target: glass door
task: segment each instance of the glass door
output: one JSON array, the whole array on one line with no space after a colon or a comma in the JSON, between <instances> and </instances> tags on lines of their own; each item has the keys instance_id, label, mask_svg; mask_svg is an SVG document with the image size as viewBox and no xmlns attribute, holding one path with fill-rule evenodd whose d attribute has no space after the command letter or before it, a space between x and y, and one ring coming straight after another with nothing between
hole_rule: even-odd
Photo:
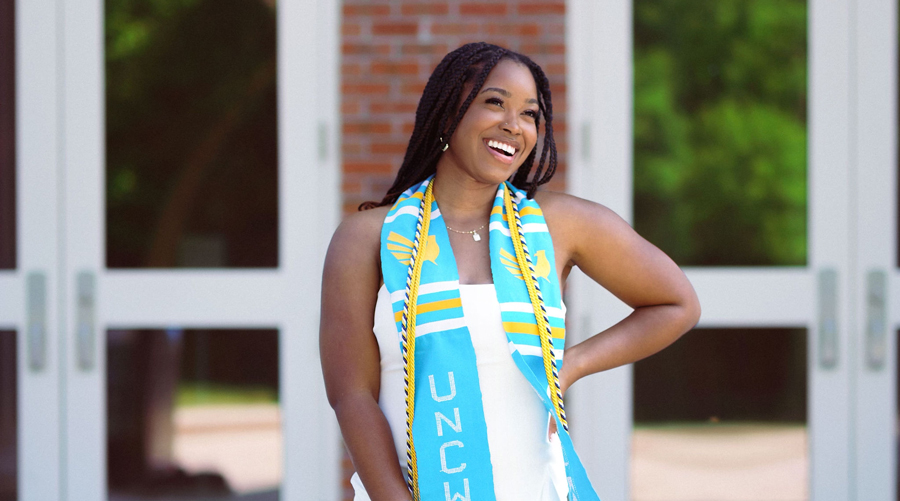
<instances>
[{"instance_id":1,"label":"glass door","mask_svg":"<svg viewBox=\"0 0 900 501\"><path fill-rule=\"evenodd\" d=\"M852 499L859 484L856 462L860 459L857 395L877 390L858 377L857 258L855 110L851 99L855 66L850 39L857 34L852 2L793 1L788 3L724 1L713 4L674 1L576 2L568 2L571 135L569 183L575 194L606 204L681 265L699 293L703 311L699 326L660 354L576 384L569 399L575 436L601 497L632 500L683 499ZM628 308L582 277L574 277L569 321L575 339L598 332L628 314ZM887 442L883 422L868 443ZM882 486L889 478L880 465L871 470ZM891 20L892 9L871 7ZM883 174L871 182L886 184Z\"/></svg>"},{"instance_id":2,"label":"glass door","mask_svg":"<svg viewBox=\"0 0 900 501\"><path fill-rule=\"evenodd\" d=\"M16 347L15 394L9 396L5 360L0 376L0 403L18 400L16 421L0 412L0 488L6 488L7 427L16 426L14 475L19 500L196 498L337 499L339 438L321 383L317 344L319 282L325 247L337 221L339 184L337 80L338 2L298 3L245 0L166 2L150 6L122 0L16 2L16 219L18 255L0 271L0 358Z\"/></svg>"}]
</instances>

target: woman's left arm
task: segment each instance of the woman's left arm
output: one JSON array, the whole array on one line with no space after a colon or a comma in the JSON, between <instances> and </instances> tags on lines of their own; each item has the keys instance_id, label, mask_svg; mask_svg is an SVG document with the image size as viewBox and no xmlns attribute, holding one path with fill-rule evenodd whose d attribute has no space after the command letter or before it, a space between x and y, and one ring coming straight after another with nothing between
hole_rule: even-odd
<instances>
[{"instance_id":1,"label":"woman's left arm","mask_svg":"<svg viewBox=\"0 0 900 501\"><path fill-rule=\"evenodd\" d=\"M567 195L555 194L551 203L552 211L544 211L554 235L554 247L568 255L568 261L635 310L620 322L576 345L566 348L563 367L559 373L563 392L575 381L585 376L637 361L660 351L696 325L700 316L700 305L694 289L683 272L666 254L640 236L619 216L605 206Z\"/></svg>"}]
</instances>

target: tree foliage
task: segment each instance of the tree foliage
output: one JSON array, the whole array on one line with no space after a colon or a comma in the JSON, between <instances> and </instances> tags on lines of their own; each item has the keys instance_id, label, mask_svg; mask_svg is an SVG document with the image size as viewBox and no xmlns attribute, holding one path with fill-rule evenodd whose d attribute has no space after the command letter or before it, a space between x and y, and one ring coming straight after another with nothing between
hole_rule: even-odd
<instances>
[{"instance_id":1,"label":"tree foliage","mask_svg":"<svg viewBox=\"0 0 900 501\"><path fill-rule=\"evenodd\" d=\"M222 243L221 266L277 266L277 144L275 66L275 7L260 0L110 0L105 3L107 178L107 265L111 267L169 267L186 265L180 256L187 238L200 236Z\"/></svg>"},{"instance_id":2,"label":"tree foliage","mask_svg":"<svg viewBox=\"0 0 900 501\"><path fill-rule=\"evenodd\" d=\"M635 104L634 138L635 228L683 265L802 265L806 264L807 58L807 9L805 1L745 0L690 1L686 0L634 0L634 70Z\"/></svg>"}]
</instances>

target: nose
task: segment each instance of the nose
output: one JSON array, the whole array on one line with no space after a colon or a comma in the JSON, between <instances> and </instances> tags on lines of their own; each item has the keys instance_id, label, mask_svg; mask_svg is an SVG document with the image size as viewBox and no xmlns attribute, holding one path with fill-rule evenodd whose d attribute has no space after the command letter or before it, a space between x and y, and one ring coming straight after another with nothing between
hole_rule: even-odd
<instances>
[{"instance_id":1,"label":"nose","mask_svg":"<svg viewBox=\"0 0 900 501\"><path fill-rule=\"evenodd\" d=\"M514 116L506 117L506 121L501 125L501 129L506 132L513 135L521 135L521 127L519 126L517 118Z\"/></svg>"}]
</instances>

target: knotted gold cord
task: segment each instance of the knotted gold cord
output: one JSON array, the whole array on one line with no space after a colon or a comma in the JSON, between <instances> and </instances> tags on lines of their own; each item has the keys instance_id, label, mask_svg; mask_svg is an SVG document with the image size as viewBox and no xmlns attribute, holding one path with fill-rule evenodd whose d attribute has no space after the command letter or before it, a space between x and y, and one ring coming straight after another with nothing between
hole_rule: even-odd
<instances>
[{"instance_id":1,"label":"knotted gold cord","mask_svg":"<svg viewBox=\"0 0 900 501\"><path fill-rule=\"evenodd\" d=\"M551 329L535 273L524 237L517 205L512 199L508 187L504 183L504 202L506 209L507 221L517 260L528 290L529 295L534 311L541 343L543 363L547 380L551 389L550 394L554 409L564 429L568 431L556 363L556 358L552 346Z\"/></svg>"},{"instance_id":2,"label":"knotted gold cord","mask_svg":"<svg viewBox=\"0 0 900 501\"><path fill-rule=\"evenodd\" d=\"M404 306L401 323L402 324L401 339L404 357L404 375L406 396L407 468L407 482L413 497L413 501L420 501L418 482L416 454L413 440L412 427L414 416L415 388L415 339L417 299L422 267L424 260L419 257L424 256L428 238L431 216L431 208L433 200L433 178L425 192L419 212L414 242L408 270Z\"/></svg>"},{"instance_id":3,"label":"knotted gold cord","mask_svg":"<svg viewBox=\"0 0 900 501\"><path fill-rule=\"evenodd\" d=\"M404 359L404 376L406 396L407 460L407 482L414 501L420 501L415 447L413 442L412 427L414 416L415 390L415 344L416 308L422 267L424 259L420 259L424 254L428 238L433 198L433 178L425 192L419 212L413 248L408 271L404 305L401 323L401 337ZM508 187L504 184L504 200L509 228L518 263L526 284L534 310L540 336L543 362L547 379L552 389L550 392L555 411L565 430L568 430L556 366L556 361L551 342L551 330L543 301L522 231L518 207L512 200Z\"/></svg>"}]
</instances>

